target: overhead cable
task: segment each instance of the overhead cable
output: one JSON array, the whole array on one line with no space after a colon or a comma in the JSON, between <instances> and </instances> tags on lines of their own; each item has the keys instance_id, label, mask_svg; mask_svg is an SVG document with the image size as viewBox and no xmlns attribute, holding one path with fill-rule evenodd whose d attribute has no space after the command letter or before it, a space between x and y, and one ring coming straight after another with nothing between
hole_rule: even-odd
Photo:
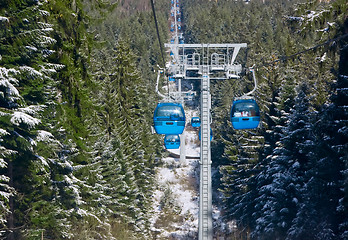
<instances>
[{"instance_id":1,"label":"overhead cable","mask_svg":"<svg viewBox=\"0 0 348 240\"><path fill-rule=\"evenodd\" d=\"M162 43L160 37L159 31L158 24L156 16L154 4L153 0L151 0L152 11L153 13L155 23L157 34L158 39L160 47L161 54L163 63L163 67L165 67L165 62L163 52Z\"/></svg>"},{"instance_id":2,"label":"overhead cable","mask_svg":"<svg viewBox=\"0 0 348 240\"><path fill-rule=\"evenodd\" d=\"M277 59L273 61L267 63L259 64L261 65L256 64L255 67L259 67L268 66L275 63L280 62L284 62L297 56L307 52L311 51L328 44L332 42L334 42L343 39L348 36L348 33L334 39L330 39L321 44L319 44L315 46L308 49L306 49L296 53L289 56L281 56Z\"/></svg>"}]
</instances>

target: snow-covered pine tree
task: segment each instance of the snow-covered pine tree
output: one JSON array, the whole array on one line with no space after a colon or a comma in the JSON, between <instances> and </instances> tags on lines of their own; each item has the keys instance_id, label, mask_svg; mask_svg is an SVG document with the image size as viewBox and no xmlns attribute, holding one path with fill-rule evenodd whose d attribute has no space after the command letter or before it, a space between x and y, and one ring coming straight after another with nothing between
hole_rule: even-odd
<instances>
[{"instance_id":1,"label":"snow-covered pine tree","mask_svg":"<svg viewBox=\"0 0 348 240\"><path fill-rule=\"evenodd\" d=\"M319 225L318 230L315 236L316 239L344 239L348 237L347 202L347 154L348 144L347 125L348 117L347 110L348 94L347 90L348 84L348 71L347 58L348 54L347 41L348 40L344 39L337 45L341 47L339 54L340 58L337 74L337 80L332 83L330 100L323 107L318 115L314 133L316 137L316 150L311 162L311 168L307 174L310 174L311 178L306 184L304 190L308 206L303 206L304 209L302 215L297 218L301 219L295 223L298 229L304 217L303 214L309 215L311 205L315 209L321 209L318 213L312 216L311 220ZM348 20L342 23L342 29L348 30ZM338 35L343 34L339 30Z\"/></svg>"},{"instance_id":2,"label":"snow-covered pine tree","mask_svg":"<svg viewBox=\"0 0 348 240\"><path fill-rule=\"evenodd\" d=\"M289 239L301 239L305 238L320 239L337 239L346 231L347 227L345 219L347 208L342 205L344 199L342 189L344 180L342 174L346 167L341 156L336 155L342 153L334 147L337 143L340 150L342 141L340 128L338 122L344 123L334 118L343 119L347 119L344 115L345 111L339 111L343 107L338 107L333 100L340 90L336 91L337 83L342 82L339 74L335 77L333 70L337 64L337 57L341 56L339 71L342 71L342 61L344 54L338 54L336 42L335 44L326 45L322 48L308 55L312 60L303 59L308 62L314 60L312 55L317 54L316 63L310 66L301 67L306 74L312 90L313 102L313 106L320 110L316 115L317 121L313 127L314 143L315 146L309 157L309 163L308 170L305 174L305 180L303 188L300 190L303 197L303 203L301 203L297 215L289 232ZM345 1L338 1L327 3L322 3L315 1L311 3L304 4L297 9L297 13L303 14L295 21L300 21L299 26L299 31L307 40L306 44L314 45L319 42L323 42L330 38L334 38L342 35L342 28L347 8ZM344 46L344 41L340 40L343 42L338 42L338 46ZM317 229L314 231L308 231L308 229ZM331 101L327 98L331 94ZM330 88L333 82L334 87ZM343 137L343 142L347 141ZM339 225L343 228L339 230Z\"/></svg>"},{"instance_id":3,"label":"snow-covered pine tree","mask_svg":"<svg viewBox=\"0 0 348 240\"><path fill-rule=\"evenodd\" d=\"M310 112L309 105L307 85L302 85L299 89L298 95L295 100L295 105L289 117L286 127L282 129L282 136L276 147L273 151L272 155L267 156L268 163L263 171L257 176L258 182L257 187L260 191L255 210L258 214L256 221L256 227L252 234L255 236L263 236L259 239L267 239L271 238L285 239L288 230L297 212L299 202L302 198L299 189L303 186L304 174L308 166L308 159L313 147L312 130L311 119L314 114Z\"/></svg>"},{"instance_id":4,"label":"snow-covered pine tree","mask_svg":"<svg viewBox=\"0 0 348 240\"><path fill-rule=\"evenodd\" d=\"M143 111L148 108L147 95L135 63L135 57L126 42L119 40L113 51L104 49L106 55L98 53L100 58L105 58L107 64L101 65L95 62L96 73L95 78L101 85L98 96L95 100L98 107L96 122L91 126L96 133L95 154L95 162L99 178L97 184L103 196L100 202L113 217L115 221L122 222L132 227L139 236L148 238L148 216L151 196L154 172L151 168L159 151L158 137L151 134L150 129L151 118L149 112Z\"/></svg>"},{"instance_id":5,"label":"snow-covered pine tree","mask_svg":"<svg viewBox=\"0 0 348 240\"><path fill-rule=\"evenodd\" d=\"M0 234L8 239L18 238L23 234L28 238L37 237L46 230L64 226L57 216L60 210L51 200L53 194L50 172L53 161L59 157L47 158L50 146L56 145L60 146L59 142L54 140L49 128L45 132L46 124L43 114L52 102L56 94L55 85L52 76L63 66L52 62L49 58L55 52L51 48L55 41L50 35L53 30L52 25L46 22L50 14L45 10L44 2L22 1L6 1L1 3L0 8L1 21L0 68L0 119L1 139L0 144L1 152L2 174L1 181L9 181L12 195L8 200L8 186L2 183L2 191L7 189L7 193L1 200L1 206L9 206L9 211L2 207L3 217L1 223L3 230ZM25 221L27 227L21 228Z\"/></svg>"},{"instance_id":6,"label":"snow-covered pine tree","mask_svg":"<svg viewBox=\"0 0 348 240\"><path fill-rule=\"evenodd\" d=\"M348 167L348 110L348 60L348 43L347 38L342 43L342 47L340 51L339 71L338 72L339 76L337 81L334 85L334 90L331 99L333 103L329 109L332 109L332 114L331 116L330 121L337 130L330 134L332 143L331 144L331 149L335 151L338 155L340 163L343 169L339 171L343 176L343 178L339 185L344 195L339 199L339 203L336 210L339 212L339 232L342 239L348 238ZM348 19L346 18L343 24L344 33L348 33Z\"/></svg>"},{"instance_id":7,"label":"snow-covered pine tree","mask_svg":"<svg viewBox=\"0 0 348 240\"><path fill-rule=\"evenodd\" d=\"M11 183L7 173L8 162L5 160L11 155L16 153L16 151L9 149L4 146L4 136L9 134L6 129L0 128L0 226L2 229L6 229L7 217L11 213L10 202L10 198L14 196L15 192L14 188L10 186L13 184ZM0 231L0 237L5 236L5 230ZM0 111L0 119L3 114L6 114L2 111ZM4 80L0 76L0 81Z\"/></svg>"},{"instance_id":8,"label":"snow-covered pine tree","mask_svg":"<svg viewBox=\"0 0 348 240\"><path fill-rule=\"evenodd\" d=\"M313 129L314 140L313 144L314 146L312 151L307 153L309 161L307 169L304 173L304 183L300 190L302 198L298 212L289 231L288 239L301 239L305 238L318 239L339 239L339 235L344 236L346 216L345 213L347 208L343 205L344 193L342 192L344 184L344 176L342 175L346 168L345 160L347 145L345 144L347 137L345 133L339 129L346 129L347 114L339 109L344 109L344 100L340 104L333 99L340 94L338 89L345 89L338 86L342 83L346 85L341 79L342 75L340 75L337 82L332 89L333 91L331 98L333 102L325 106L319 113ZM347 98L347 94L343 91L343 98Z\"/></svg>"}]
</instances>

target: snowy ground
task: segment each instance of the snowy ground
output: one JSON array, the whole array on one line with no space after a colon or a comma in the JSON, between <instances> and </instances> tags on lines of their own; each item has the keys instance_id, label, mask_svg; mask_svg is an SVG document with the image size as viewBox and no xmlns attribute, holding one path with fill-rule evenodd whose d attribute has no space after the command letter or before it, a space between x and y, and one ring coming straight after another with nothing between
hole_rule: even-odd
<instances>
[{"instance_id":1,"label":"snowy ground","mask_svg":"<svg viewBox=\"0 0 348 240\"><path fill-rule=\"evenodd\" d=\"M194 239L197 234L198 226L198 197L196 177L194 173L195 163L196 160L190 160L186 166L179 163L179 159L169 158L164 159L165 164L163 168L159 168L157 174L158 188L154 193L154 201L153 205L155 214L152 220L153 225L152 230L158 233L156 239Z\"/></svg>"}]
</instances>

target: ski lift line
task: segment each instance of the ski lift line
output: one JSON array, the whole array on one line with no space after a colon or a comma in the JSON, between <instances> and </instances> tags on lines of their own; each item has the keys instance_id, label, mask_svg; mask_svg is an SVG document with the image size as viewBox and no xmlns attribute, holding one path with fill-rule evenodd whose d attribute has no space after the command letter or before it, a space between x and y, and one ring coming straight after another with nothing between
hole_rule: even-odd
<instances>
[{"instance_id":1,"label":"ski lift line","mask_svg":"<svg viewBox=\"0 0 348 240\"><path fill-rule=\"evenodd\" d=\"M153 13L155 23L157 34L158 39L160 47L161 54L163 63L163 66L165 66L165 61L163 53L163 49L162 44L160 37L158 25L157 19L156 17L154 4L153 0L151 0L152 11Z\"/></svg>"},{"instance_id":2,"label":"ski lift line","mask_svg":"<svg viewBox=\"0 0 348 240\"><path fill-rule=\"evenodd\" d=\"M274 63L279 62L284 62L290 59L307 52L311 51L328 44L332 42L340 40L346 38L348 35L348 33L334 39L330 39L326 41L323 43L317 45L308 49L306 49L296 53L289 56L281 56L277 59L273 61L259 65L256 64L255 66L257 67L261 67L268 66Z\"/></svg>"}]
</instances>

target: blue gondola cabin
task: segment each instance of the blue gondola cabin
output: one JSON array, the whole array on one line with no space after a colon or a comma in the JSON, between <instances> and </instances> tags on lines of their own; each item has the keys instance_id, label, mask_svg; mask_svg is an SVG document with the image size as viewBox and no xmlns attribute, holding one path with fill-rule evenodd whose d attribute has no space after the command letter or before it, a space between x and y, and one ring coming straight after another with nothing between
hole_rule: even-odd
<instances>
[{"instance_id":1,"label":"blue gondola cabin","mask_svg":"<svg viewBox=\"0 0 348 240\"><path fill-rule=\"evenodd\" d=\"M192 117L191 122L191 126L194 127L200 127L201 123L200 118L198 117Z\"/></svg>"},{"instance_id":2,"label":"blue gondola cabin","mask_svg":"<svg viewBox=\"0 0 348 240\"><path fill-rule=\"evenodd\" d=\"M231 116L230 116L233 128L238 130L245 129L254 129L258 127L260 120L260 113L259 108L255 100L253 99L239 99L234 101L232 106L231 109Z\"/></svg>"},{"instance_id":3,"label":"blue gondola cabin","mask_svg":"<svg viewBox=\"0 0 348 240\"><path fill-rule=\"evenodd\" d=\"M180 139L179 135L166 135L164 139L164 145L166 149L178 149L180 146Z\"/></svg>"},{"instance_id":4,"label":"blue gondola cabin","mask_svg":"<svg viewBox=\"0 0 348 240\"><path fill-rule=\"evenodd\" d=\"M154 118L153 116L154 123L154 127L157 134L164 134L168 135L173 134L180 134L184 131L185 125L185 113L183 108L181 104L177 103L159 103L156 108L154 112Z\"/></svg>"}]
</instances>

